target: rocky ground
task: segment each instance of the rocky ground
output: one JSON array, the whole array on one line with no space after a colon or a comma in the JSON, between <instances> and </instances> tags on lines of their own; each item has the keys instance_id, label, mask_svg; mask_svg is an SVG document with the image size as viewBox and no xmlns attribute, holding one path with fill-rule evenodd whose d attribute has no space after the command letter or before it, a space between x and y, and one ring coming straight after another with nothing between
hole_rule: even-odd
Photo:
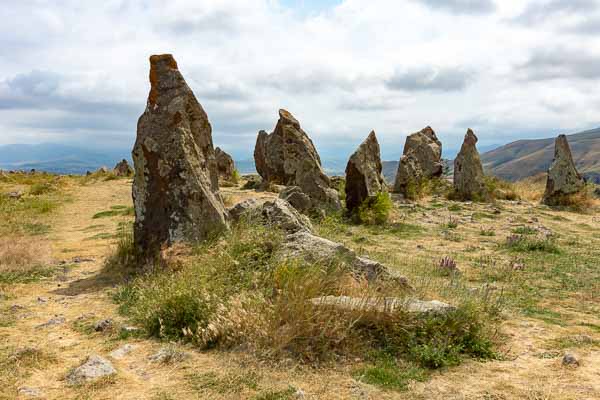
<instances>
[{"instance_id":1,"label":"rocky ground","mask_svg":"<svg viewBox=\"0 0 600 400\"><path fill-rule=\"evenodd\" d=\"M120 313L113 297L122 281L103 270L105 258L114 251L119 228L131 221L131 181L126 179L67 182L60 206L35 218L48 229L28 231L3 226L3 246L19 241L34 246L49 273L31 275L31 279L16 278L0 268L0 398L97 399L434 399L600 399L600 215L558 211L526 201L485 204L459 203L431 197L416 204L395 203L391 223L383 227L361 226L329 218L314 227L318 233L398 270L413 282L431 279L442 256L451 258L460 272L449 277L435 277L435 281L459 282L474 290L486 289L503 306L502 317L496 337L497 359L489 361L466 360L459 366L434 371L422 382L411 382L406 390L388 390L365 382L355 373L361 359L316 367L285 360L276 363L260 361L239 351L200 351L191 346L146 338ZM274 198L275 194L231 187L222 189L227 206L248 198ZM554 247L507 246L507 237L515 235L537 238ZM1 192L30 190L27 184L2 183ZM106 377L87 382L85 377L107 373ZM432 298L445 295L432 286Z\"/></svg>"}]
</instances>

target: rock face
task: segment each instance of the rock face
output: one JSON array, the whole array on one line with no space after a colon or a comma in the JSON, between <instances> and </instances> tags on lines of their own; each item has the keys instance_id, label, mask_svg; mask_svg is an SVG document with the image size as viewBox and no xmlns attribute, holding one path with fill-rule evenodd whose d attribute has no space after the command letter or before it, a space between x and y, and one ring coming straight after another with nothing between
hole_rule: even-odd
<instances>
[{"instance_id":1,"label":"rock face","mask_svg":"<svg viewBox=\"0 0 600 400\"><path fill-rule=\"evenodd\" d=\"M103 358L97 355L92 355L80 366L71 371L67 376L67 382L71 385L75 385L96 380L100 378L116 374L117 372L110 362Z\"/></svg>"},{"instance_id":2,"label":"rock face","mask_svg":"<svg viewBox=\"0 0 600 400\"><path fill-rule=\"evenodd\" d=\"M312 203L310 197L304 193L300 187L296 186L290 186L281 191L279 195L279 198L286 201L292 205L295 209L304 214L309 213L312 206Z\"/></svg>"},{"instance_id":3,"label":"rock face","mask_svg":"<svg viewBox=\"0 0 600 400\"><path fill-rule=\"evenodd\" d=\"M349 160L346 167L346 182L345 186L346 198L346 207L350 212L361 206L364 201L375 196L385 189L385 182L382 173L382 165L380 157L380 147L374 131L372 131L365 140L352 155Z\"/></svg>"},{"instance_id":4,"label":"rock face","mask_svg":"<svg viewBox=\"0 0 600 400\"><path fill-rule=\"evenodd\" d=\"M117 176L124 177L133 175L133 170L130 166L127 160L123 159L123 160L116 164L115 169L114 167L113 173Z\"/></svg>"},{"instance_id":5,"label":"rock face","mask_svg":"<svg viewBox=\"0 0 600 400\"><path fill-rule=\"evenodd\" d=\"M171 55L156 55L150 57L150 80L151 86L146 109L138 121L137 138L132 154L135 168L133 195L135 210L134 236L137 247L147 257L153 257L161 247L180 241L199 242L211 235L228 229L226 211L218 191L218 177L211 133L211 126L205 112L186 83Z\"/></svg>"},{"instance_id":6,"label":"rock face","mask_svg":"<svg viewBox=\"0 0 600 400\"><path fill-rule=\"evenodd\" d=\"M456 194L460 199L467 200L481 200L485 198L486 193L483 168L476 144L478 139L470 128L466 134L461 149L454 162L454 189Z\"/></svg>"},{"instance_id":7,"label":"rock face","mask_svg":"<svg viewBox=\"0 0 600 400\"><path fill-rule=\"evenodd\" d=\"M442 151L442 145L432 128L428 126L422 130L408 136L406 140L402 156L400 160L394 186L394 192L402 194L406 197L410 196L411 185L418 186L423 180L441 176L443 172L443 164L441 159Z\"/></svg>"},{"instance_id":8,"label":"rock face","mask_svg":"<svg viewBox=\"0 0 600 400\"><path fill-rule=\"evenodd\" d=\"M572 156L569 144L565 135L559 135L555 142L555 150L554 159L548 171L548 175L545 192L542 201L544 204L552 206L556 205L560 205L562 199L566 196L574 194L582 190L585 184L583 179L576 169Z\"/></svg>"},{"instance_id":9,"label":"rock face","mask_svg":"<svg viewBox=\"0 0 600 400\"><path fill-rule=\"evenodd\" d=\"M299 186L304 193L310 197L313 208L339 210L341 207L338 196L337 191L331 188L330 181L322 169L319 156L312 142L306 133L302 130L298 121L287 111L282 109L279 113L279 119L273 133L268 134L264 131L259 132L254 153L255 163L257 171L266 182L291 186Z\"/></svg>"},{"instance_id":10,"label":"rock face","mask_svg":"<svg viewBox=\"0 0 600 400\"><path fill-rule=\"evenodd\" d=\"M218 147L216 147L215 152L215 156L217 164L218 176L222 179L227 180L231 180L234 174L235 169L235 165L233 160L231 156Z\"/></svg>"}]
</instances>

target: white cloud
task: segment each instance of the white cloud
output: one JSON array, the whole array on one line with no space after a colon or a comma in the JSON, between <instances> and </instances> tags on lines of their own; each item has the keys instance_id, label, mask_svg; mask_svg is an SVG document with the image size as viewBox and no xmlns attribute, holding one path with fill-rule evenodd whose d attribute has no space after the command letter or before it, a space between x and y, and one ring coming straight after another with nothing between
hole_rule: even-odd
<instances>
[{"instance_id":1,"label":"white cloud","mask_svg":"<svg viewBox=\"0 0 600 400\"><path fill-rule=\"evenodd\" d=\"M295 114L325 156L345 159L373 128L378 134L384 158L398 158L405 136L430 124L449 148L457 148L468 126L476 129L481 143L501 143L525 136L550 135L558 131L589 128L600 120L583 105L600 103L597 68L600 45L589 32L595 29L589 22L597 10L593 0L545 1L401 0L344 0L313 10L290 8L277 0L181 0L165 2L157 0L109 0L102 2L23 0L3 7L0 31L0 143L61 141L128 146L134 141L137 118L144 108L148 91L148 55L173 52L181 71L209 115L213 128L214 142L240 158L251 158L257 129L272 130L280 107L285 107ZM575 48L572 38L579 34Z\"/></svg>"}]
</instances>

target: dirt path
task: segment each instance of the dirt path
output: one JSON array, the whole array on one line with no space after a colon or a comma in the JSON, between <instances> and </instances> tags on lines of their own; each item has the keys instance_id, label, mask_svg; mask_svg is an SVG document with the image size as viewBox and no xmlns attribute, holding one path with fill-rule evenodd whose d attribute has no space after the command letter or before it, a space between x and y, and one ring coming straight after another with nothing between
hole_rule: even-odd
<instances>
[{"instance_id":1,"label":"dirt path","mask_svg":"<svg viewBox=\"0 0 600 400\"><path fill-rule=\"evenodd\" d=\"M504 360L482 363L470 361L459 367L435 375L429 382L412 384L410 393L384 392L353 380L349 370L313 370L299 367L259 365L239 355L215 352L201 352L179 345L172 346L188 355L184 361L172 365L151 362L148 358L166 345L157 341L132 337L124 338L115 333L94 332L91 328L99 320L113 319L115 326L126 325L118 316L116 306L110 297L115 282L102 274L103 260L110 253L119 224L132 218L116 215L93 218L99 213L130 206L130 182L118 180L73 188L71 202L65 205L56 216L49 238L52 243L54 260L64 260L65 266L57 277L39 283L16 286L8 303L16 318L15 324L0 328L0 344L13 349L34 348L49 356L52 361L20 378L14 388L0 389L0 398L29 398L22 388L37 389L43 399L219 399L256 398L257 392L264 393L289 387L301 388L305 398L324 399L520 399L600 399L600 351L584 352L582 366L575 371L560 367L560 358L544 356L544 342L551 338L566 334L577 334L577 329L549 326L537 320L512 319L503 325L511 349ZM69 386L65 379L69 370L80 365L87 357L95 353L111 361L118 372L114 378L93 385ZM119 359L109 353L127 344L134 346L130 353ZM242 194L233 190L229 195L240 201Z\"/></svg>"}]
</instances>

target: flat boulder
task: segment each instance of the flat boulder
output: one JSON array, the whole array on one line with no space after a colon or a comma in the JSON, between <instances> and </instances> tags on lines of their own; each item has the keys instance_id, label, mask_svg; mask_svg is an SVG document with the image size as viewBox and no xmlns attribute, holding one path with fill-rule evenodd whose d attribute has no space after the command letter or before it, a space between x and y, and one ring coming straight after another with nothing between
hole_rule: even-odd
<instances>
[{"instance_id":1,"label":"flat boulder","mask_svg":"<svg viewBox=\"0 0 600 400\"><path fill-rule=\"evenodd\" d=\"M443 170L443 163L441 159L442 151L442 144L437 137L433 129L428 126L422 130L412 134L407 137L401 158L399 164L394 185L394 192L402 194L406 197L411 197L413 187L420 186L424 180L442 176Z\"/></svg>"},{"instance_id":2,"label":"flat boulder","mask_svg":"<svg viewBox=\"0 0 600 400\"><path fill-rule=\"evenodd\" d=\"M219 178L226 180L232 180L235 170L235 164L232 157L227 153L219 147L215 147L215 154Z\"/></svg>"},{"instance_id":3,"label":"flat boulder","mask_svg":"<svg viewBox=\"0 0 600 400\"><path fill-rule=\"evenodd\" d=\"M380 147L374 131L371 131L365 141L361 143L357 150L353 153L348 162L345 171L346 175L345 182L346 207L349 211L353 211L359 207L367 200L375 197L385 189L385 181L382 172L382 165L380 155Z\"/></svg>"},{"instance_id":4,"label":"flat boulder","mask_svg":"<svg viewBox=\"0 0 600 400\"><path fill-rule=\"evenodd\" d=\"M454 161L454 174L453 185L456 196L461 200L484 200L487 196L484 173L482 163L476 145L478 139L470 128L466 134L459 153Z\"/></svg>"},{"instance_id":5,"label":"flat boulder","mask_svg":"<svg viewBox=\"0 0 600 400\"><path fill-rule=\"evenodd\" d=\"M287 233L308 232L312 232L312 224L308 218L300 213L286 201L281 199L276 199L272 201L267 201L261 204L253 198L242 202L229 209L229 212L232 220L238 222L244 218L250 221L257 221L265 226L280 229Z\"/></svg>"},{"instance_id":6,"label":"flat boulder","mask_svg":"<svg viewBox=\"0 0 600 400\"><path fill-rule=\"evenodd\" d=\"M137 248L147 257L155 256L160 249L177 242L200 242L217 233L228 229L227 214L218 190L218 173L212 139L211 126L206 113L183 78L173 57L167 54L150 56L150 80L151 86L146 108L138 122L136 143L132 152L135 172L133 186L133 195L135 211L134 237Z\"/></svg>"},{"instance_id":7,"label":"flat boulder","mask_svg":"<svg viewBox=\"0 0 600 400\"><path fill-rule=\"evenodd\" d=\"M273 132L269 134L261 130L258 135L254 153L255 163L257 171L264 181L268 183L300 187L303 193L310 197L313 208L328 210L340 210L341 206L337 191L331 188L330 180L322 169L320 158L312 142L306 133L302 129L299 122L288 111L281 109L279 113L279 119Z\"/></svg>"},{"instance_id":8,"label":"flat boulder","mask_svg":"<svg viewBox=\"0 0 600 400\"><path fill-rule=\"evenodd\" d=\"M123 159L123 160L116 164L114 170L113 168L113 173L117 176L121 177L125 177L133 175L133 170L126 159Z\"/></svg>"},{"instance_id":9,"label":"flat boulder","mask_svg":"<svg viewBox=\"0 0 600 400\"><path fill-rule=\"evenodd\" d=\"M71 385L76 385L94 381L106 377L116 374L118 372L109 361L97 355L92 355L81 365L68 373L66 380Z\"/></svg>"},{"instance_id":10,"label":"flat boulder","mask_svg":"<svg viewBox=\"0 0 600 400\"><path fill-rule=\"evenodd\" d=\"M585 184L584 180L578 172L574 163L568 141L566 135L559 135L555 142L555 149L554 158L548 172L546 187L542 203L551 206L560 205L563 201L565 197L578 193L584 188Z\"/></svg>"}]
</instances>

